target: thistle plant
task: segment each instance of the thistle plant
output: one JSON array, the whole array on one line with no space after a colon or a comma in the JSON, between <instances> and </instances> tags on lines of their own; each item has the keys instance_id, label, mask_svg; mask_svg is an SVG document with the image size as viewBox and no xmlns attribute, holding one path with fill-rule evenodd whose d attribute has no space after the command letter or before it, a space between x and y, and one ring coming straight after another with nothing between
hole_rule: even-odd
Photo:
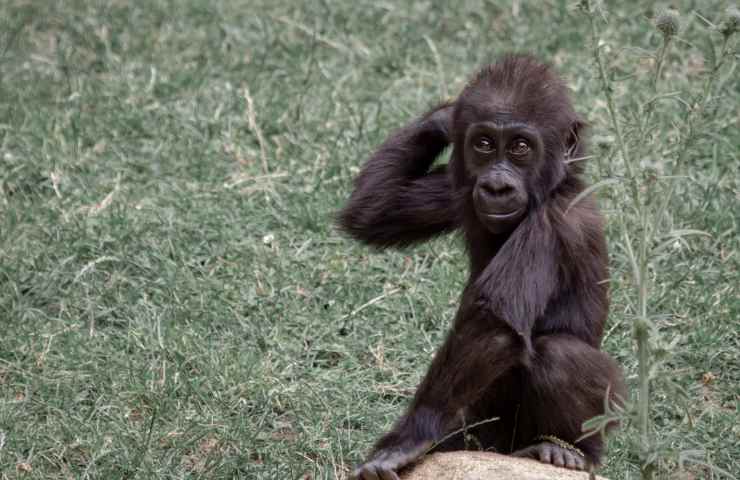
<instances>
[{"instance_id":1,"label":"thistle plant","mask_svg":"<svg viewBox=\"0 0 740 480\"><path fill-rule=\"evenodd\" d=\"M737 6L732 6L727 8L723 22L720 30L723 36L728 39L735 33L740 29L740 10Z\"/></svg>"},{"instance_id":2,"label":"thistle plant","mask_svg":"<svg viewBox=\"0 0 740 480\"><path fill-rule=\"evenodd\" d=\"M681 393L681 388L658 376L679 339L666 339L660 329L661 312L656 311L651 288L663 262L671 253L671 247L686 241L684 237L707 234L682 224L681 211L672 211L677 195L682 192L682 183L691 159L693 143L703 134L704 116L718 89L718 82L730 64L737 61L734 53L736 34L740 24L740 11L735 7L729 7L716 25L697 13L693 14L703 22L704 30L704 79L684 91L665 93L663 86L667 60L673 49L686 48L692 39L682 39L684 14L674 9L659 10L651 19L660 45L648 54L652 59L651 75L633 75L628 89L619 89L605 50L611 47L602 36L608 16L601 4L593 0L584 0L580 5L590 24L593 58L606 107L607 119L615 140L610 153L617 161L616 177L600 182L602 186L617 185L613 197L618 205L612 217L622 235L617 244L627 261L632 289L631 327L637 364L637 384L623 411L608 411L604 416L587 423L584 429L601 430L611 420L620 419L631 441L630 447L643 479L653 479L667 463L682 464L688 458L708 466L704 460L669 447L660 440L651 408L651 400L659 387L666 394ZM684 105L684 114L679 120L659 118L661 103L665 100L674 100ZM626 90L630 91L630 99L617 93Z\"/></svg>"},{"instance_id":3,"label":"thistle plant","mask_svg":"<svg viewBox=\"0 0 740 480\"><path fill-rule=\"evenodd\" d=\"M672 39L680 32L680 17L677 11L673 9L667 9L662 11L655 17L654 24L657 30L661 32L663 39L661 47L657 57L653 82L653 88L656 89L660 77L665 56Z\"/></svg>"}]
</instances>

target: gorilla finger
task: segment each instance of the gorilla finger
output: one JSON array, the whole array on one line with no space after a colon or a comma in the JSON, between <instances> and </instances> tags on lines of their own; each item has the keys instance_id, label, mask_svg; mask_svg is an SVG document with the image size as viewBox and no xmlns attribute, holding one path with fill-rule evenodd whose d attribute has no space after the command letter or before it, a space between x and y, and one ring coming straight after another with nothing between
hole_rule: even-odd
<instances>
[{"instance_id":1,"label":"gorilla finger","mask_svg":"<svg viewBox=\"0 0 740 480\"><path fill-rule=\"evenodd\" d=\"M564 452L565 467L569 469L575 469L576 467L576 463L575 456L576 455L571 452Z\"/></svg>"},{"instance_id":2,"label":"gorilla finger","mask_svg":"<svg viewBox=\"0 0 740 480\"><path fill-rule=\"evenodd\" d=\"M552 464L553 464L559 467L564 467L565 463L563 452L561 449L553 449L552 454Z\"/></svg>"},{"instance_id":3,"label":"gorilla finger","mask_svg":"<svg viewBox=\"0 0 740 480\"><path fill-rule=\"evenodd\" d=\"M511 456L516 457L527 458L532 456L532 447L528 447L516 451L512 453L511 452Z\"/></svg>"},{"instance_id":4,"label":"gorilla finger","mask_svg":"<svg viewBox=\"0 0 740 480\"><path fill-rule=\"evenodd\" d=\"M552 464L553 463L552 454L552 449L547 445L543 445L538 449L539 453L539 460L544 463Z\"/></svg>"},{"instance_id":5,"label":"gorilla finger","mask_svg":"<svg viewBox=\"0 0 740 480\"><path fill-rule=\"evenodd\" d=\"M370 464L371 465L364 465L357 470L356 469L356 474L354 477L355 480L380 480L377 474L374 466Z\"/></svg>"},{"instance_id":6,"label":"gorilla finger","mask_svg":"<svg viewBox=\"0 0 740 480\"><path fill-rule=\"evenodd\" d=\"M381 480L399 480L399 478L395 471L388 469L381 468L378 470Z\"/></svg>"}]
</instances>

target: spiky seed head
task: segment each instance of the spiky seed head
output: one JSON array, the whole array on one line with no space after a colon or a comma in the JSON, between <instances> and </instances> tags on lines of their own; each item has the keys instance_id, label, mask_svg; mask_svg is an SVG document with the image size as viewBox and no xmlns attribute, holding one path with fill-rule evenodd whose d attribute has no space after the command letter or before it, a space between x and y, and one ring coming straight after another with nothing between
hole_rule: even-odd
<instances>
[{"instance_id":1,"label":"spiky seed head","mask_svg":"<svg viewBox=\"0 0 740 480\"><path fill-rule=\"evenodd\" d=\"M669 8L659 11L654 18L654 25L666 38L674 36L680 31L680 16L678 11L674 9Z\"/></svg>"},{"instance_id":2,"label":"spiky seed head","mask_svg":"<svg viewBox=\"0 0 740 480\"><path fill-rule=\"evenodd\" d=\"M725 17L720 28L721 33L726 37L728 37L732 35L740 29L740 9L736 6L731 6L727 8L725 13Z\"/></svg>"},{"instance_id":3,"label":"spiky seed head","mask_svg":"<svg viewBox=\"0 0 740 480\"><path fill-rule=\"evenodd\" d=\"M588 1L586 0L581 0L576 4L577 8L586 13L590 13L590 5Z\"/></svg>"}]
</instances>

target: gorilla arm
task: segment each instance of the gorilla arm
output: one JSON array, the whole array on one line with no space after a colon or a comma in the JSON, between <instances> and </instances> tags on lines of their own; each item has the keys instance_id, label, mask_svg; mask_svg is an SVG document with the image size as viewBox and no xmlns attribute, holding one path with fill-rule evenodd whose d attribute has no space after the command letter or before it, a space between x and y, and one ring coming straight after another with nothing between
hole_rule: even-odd
<instances>
[{"instance_id":1,"label":"gorilla arm","mask_svg":"<svg viewBox=\"0 0 740 480\"><path fill-rule=\"evenodd\" d=\"M453 190L446 166L441 166L429 172L429 167L448 145L452 108L452 104L442 104L391 135L367 161L355 182L355 188L347 205L340 213L338 219L339 226L353 237L368 244L383 248L392 246L400 247L420 242L439 234L452 231L459 226L452 194Z\"/></svg>"}]
</instances>

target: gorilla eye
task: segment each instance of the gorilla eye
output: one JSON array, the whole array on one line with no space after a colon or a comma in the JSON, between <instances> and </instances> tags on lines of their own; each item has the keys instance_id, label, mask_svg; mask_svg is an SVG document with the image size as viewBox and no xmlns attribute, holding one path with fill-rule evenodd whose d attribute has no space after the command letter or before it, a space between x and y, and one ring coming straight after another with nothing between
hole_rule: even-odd
<instances>
[{"instance_id":1,"label":"gorilla eye","mask_svg":"<svg viewBox=\"0 0 740 480\"><path fill-rule=\"evenodd\" d=\"M479 137L475 142L473 146L476 151L486 154L490 153L494 151L494 145L492 140L486 137Z\"/></svg>"},{"instance_id":2,"label":"gorilla eye","mask_svg":"<svg viewBox=\"0 0 740 480\"><path fill-rule=\"evenodd\" d=\"M518 156L524 155L528 153L530 149L529 145L524 139L520 139L515 141L509 151L512 154Z\"/></svg>"}]
</instances>

